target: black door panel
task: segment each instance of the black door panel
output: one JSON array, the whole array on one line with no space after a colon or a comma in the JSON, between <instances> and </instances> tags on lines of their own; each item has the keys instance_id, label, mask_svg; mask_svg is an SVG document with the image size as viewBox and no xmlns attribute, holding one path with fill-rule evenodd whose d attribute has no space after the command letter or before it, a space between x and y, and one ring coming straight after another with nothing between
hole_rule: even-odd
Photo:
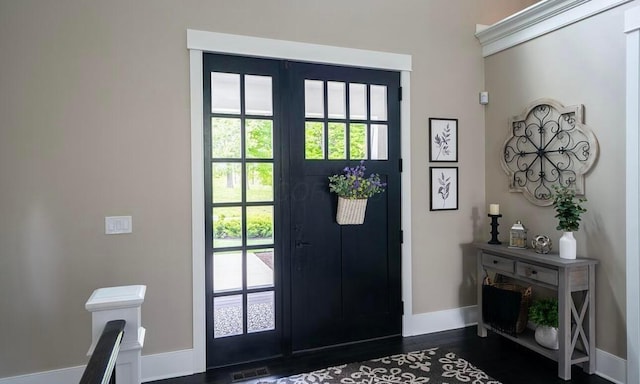
<instances>
[{"instance_id":1,"label":"black door panel","mask_svg":"<svg viewBox=\"0 0 640 384\"><path fill-rule=\"evenodd\" d=\"M400 251L400 175L398 167L400 149L398 92L399 84L399 73L315 65L298 64L291 66L290 85L296 101L291 126L290 180L299 190L307 190L309 194L294 195L291 204L292 221L295 225L294 238L307 243L303 248L292 246L293 274L291 278L292 314L292 350L296 351L400 334L401 330ZM371 172L380 174L381 178L388 183L387 191L369 199L364 225L339 226L335 220L337 197L328 190L328 176L341 172L344 167L358 165L358 160L305 160L305 120L325 123L340 122L349 127L351 123L372 124L381 122L368 119L349 120L347 96L347 116L343 118L309 118L304 115L304 79L351 83L383 85L387 87L388 119L384 122L388 127L388 160L365 160L367 175ZM325 107L328 98L325 88Z\"/></svg>"}]
</instances>

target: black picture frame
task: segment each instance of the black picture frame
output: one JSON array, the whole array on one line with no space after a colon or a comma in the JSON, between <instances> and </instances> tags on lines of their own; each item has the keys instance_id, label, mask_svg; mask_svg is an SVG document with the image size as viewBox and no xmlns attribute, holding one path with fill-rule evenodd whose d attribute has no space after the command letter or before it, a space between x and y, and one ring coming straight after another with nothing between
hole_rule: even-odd
<instances>
[{"instance_id":1,"label":"black picture frame","mask_svg":"<svg viewBox=\"0 0 640 384\"><path fill-rule=\"evenodd\" d=\"M435 211L458 210L459 205L458 190L459 192L458 179L458 167L429 167L430 179L430 211Z\"/></svg>"},{"instance_id":2,"label":"black picture frame","mask_svg":"<svg viewBox=\"0 0 640 384\"><path fill-rule=\"evenodd\" d=\"M452 118L429 118L429 151L430 153L429 162L458 162L458 119Z\"/></svg>"}]
</instances>

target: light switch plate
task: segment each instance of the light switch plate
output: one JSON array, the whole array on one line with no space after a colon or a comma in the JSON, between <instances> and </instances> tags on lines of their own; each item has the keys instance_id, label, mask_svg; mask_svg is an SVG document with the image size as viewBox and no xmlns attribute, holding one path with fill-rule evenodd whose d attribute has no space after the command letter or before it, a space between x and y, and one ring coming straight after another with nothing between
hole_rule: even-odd
<instances>
[{"instance_id":1,"label":"light switch plate","mask_svg":"<svg viewBox=\"0 0 640 384\"><path fill-rule=\"evenodd\" d=\"M481 105L485 105L489 103L489 95L487 91L483 91L479 93L479 102Z\"/></svg>"},{"instance_id":2,"label":"light switch plate","mask_svg":"<svg viewBox=\"0 0 640 384\"><path fill-rule=\"evenodd\" d=\"M105 217L105 234L121 234L132 233L132 216L112 216L108 217Z\"/></svg>"}]
</instances>

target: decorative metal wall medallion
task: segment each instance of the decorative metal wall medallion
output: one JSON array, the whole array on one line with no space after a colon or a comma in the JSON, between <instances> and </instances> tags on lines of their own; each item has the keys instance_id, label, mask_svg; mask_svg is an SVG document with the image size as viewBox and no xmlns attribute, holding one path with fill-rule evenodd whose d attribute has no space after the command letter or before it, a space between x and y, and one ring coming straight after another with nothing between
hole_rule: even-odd
<instances>
[{"instance_id":1,"label":"decorative metal wall medallion","mask_svg":"<svg viewBox=\"0 0 640 384\"><path fill-rule=\"evenodd\" d=\"M598 152L598 145L594 134L583 122L583 105L565 106L553 99L540 99L531 103L522 114L510 119L511 133L504 143L501 164L504 170L509 176L510 192L522 192L527 200L539 206L547 206L552 204L553 185L573 186L577 194L584 194L584 176L595 162Z\"/></svg>"}]
</instances>

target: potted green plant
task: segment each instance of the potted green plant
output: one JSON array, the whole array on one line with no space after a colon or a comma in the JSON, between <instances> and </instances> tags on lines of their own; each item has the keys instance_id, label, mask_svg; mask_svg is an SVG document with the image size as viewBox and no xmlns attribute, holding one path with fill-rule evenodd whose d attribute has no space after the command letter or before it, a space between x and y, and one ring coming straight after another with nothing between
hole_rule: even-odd
<instances>
[{"instance_id":1,"label":"potted green plant","mask_svg":"<svg viewBox=\"0 0 640 384\"><path fill-rule=\"evenodd\" d=\"M576 199L575 192L573 189L563 185L564 186L554 186L555 193L553 195L553 205L556 211L555 216L558 220L557 230L561 230L564 232L559 241L559 253L561 258L572 259L576 259L576 241L572 233L579 229L581 214L588 210L580 205L587 200L583 198Z\"/></svg>"},{"instance_id":2,"label":"potted green plant","mask_svg":"<svg viewBox=\"0 0 640 384\"><path fill-rule=\"evenodd\" d=\"M329 177L329 184L330 192L335 192L338 196L338 205L336 219L337 223L341 225L363 224L364 220L368 198L378 193L383 193L387 184L382 182L378 174L371 174L367 177L365 177L366 168L363 160L355 167L345 167L342 174L333 175Z\"/></svg>"},{"instance_id":3,"label":"potted green plant","mask_svg":"<svg viewBox=\"0 0 640 384\"><path fill-rule=\"evenodd\" d=\"M535 332L535 341L546 348L558 350L558 302L556 298L544 298L536 300L530 305L528 317L531 322L537 325Z\"/></svg>"}]
</instances>

